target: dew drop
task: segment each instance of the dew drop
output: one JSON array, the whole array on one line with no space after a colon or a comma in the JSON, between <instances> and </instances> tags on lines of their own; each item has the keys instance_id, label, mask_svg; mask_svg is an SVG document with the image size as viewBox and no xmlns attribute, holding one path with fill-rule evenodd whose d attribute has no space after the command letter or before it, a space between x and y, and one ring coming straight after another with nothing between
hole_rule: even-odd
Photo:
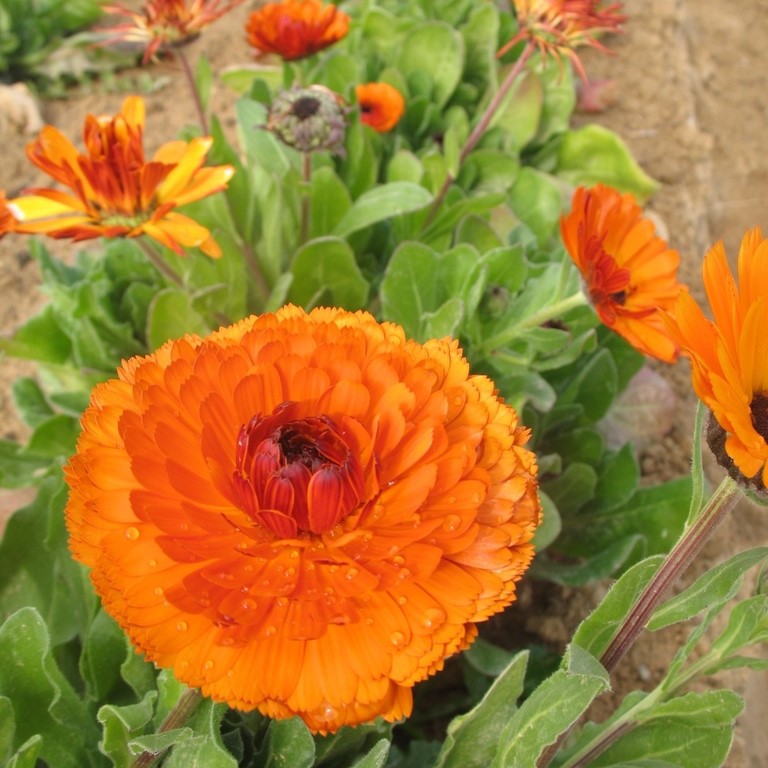
<instances>
[{"instance_id":1,"label":"dew drop","mask_svg":"<svg viewBox=\"0 0 768 768\"><path fill-rule=\"evenodd\" d=\"M371 617L367 617L365 620L365 622L367 626L373 626L374 622L374 619Z\"/></svg>"},{"instance_id":2,"label":"dew drop","mask_svg":"<svg viewBox=\"0 0 768 768\"><path fill-rule=\"evenodd\" d=\"M294 549L293 551L292 549L289 555L290 559L294 560L298 559L300 554L299 551Z\"/></svg>"},{"instance_id":3,"label":"dew drop","mask_svg":"<svg viewBox=\"0 0 768 768\"><path fill-rule=\"evenodd\" d=\"M403 568L399 570L397 575L399 580L405 580L411 577L412 573L408 568Z\"/></svg>"},{"instance_id":4,"label":"dew drop","mask_svg":"<svg viewBox=\"0 0 768 768\"><path fill-rule=\"evenodd\" d=\"M135 527L128 527L125 531L125 537L130 540L134 541L138 539L140 535L139 529Z\"/></svg>"},{"instance_id":5,"label":"dew drop","mask_svg":"<svg viewBox=\"0 0 768 768\"><path fill-rule=\"evenodd\" d=\"M352 567L350 567L347 571L345 575L346 579L352 581L359 573L359 569Z\"/></svg>"},{"instance_id":6,"label":"dew drop","mask_svg":"<svg viewBox=\"0 0 768 768\"><path fill-rule=\"evenodd\" d=\"M445 613L442 609L436 608L430 608L425 611L422 622L425 628L430 629L442 623L445 618Z\"/></svg>"},{"instance_id":7,"label":"dew drop","mask_svg":"<svg viewBox=\"0 0 768 768\"><path fill-rule=\"evenodd\" d=\"M223 638L219 641L220 646L228 647L234 645L235 641L235 637L228 636Z\"/></svg>"},{"instance_id":8,"label":"dew drop","mask_svg":"<svg viewBox=\"0 0 768 768\"><path fill-rule=\"evenodd\" d=\"M292 567L287 568L286 570L284 575L288 578L293 578L296 574L296 569Z\"/></svg>"},{"instance_id":9,"label":"dew drop","mask_svg":"<svg viewBox=\"0 0 768 768\"><path fill-rule=\"evenodd\" d=\"M149 566L147 567L153 568L157 566L157 561L154 559L150 559L147 564Z\"/></svg>"},{"instance_id":10,"label":"dew drop","mask_svg":"<svg viewBox=\"0 0 768 768\"><path fill-rule=\"evenodd\" d=\"M178 621L176 625L176 629L180 632L184 632L188 629L188 625L186 621L180 620L182 621Z\"/></svg>"},{"instance_id":11,"label":"dew drop","mask_svg":"<svg viewBox=\"0 0 768 768\"><path fill-rule=\"evenodd\" d=\"M402 566L405 562L405 558L401 555L397 555L392 558L392 562L398 567Z\"/></svg>"},{"instance_id":12,"label":"dew drop","mask_svg":"<svg viewBox=\"0 0 768 768\"><path fill-rule=\"evenodd\" d=\"M244 566L244 571L248 573L252 573L254 571L254 567L252 564L248 564Z\"/></svg>"},{"instance_id":13,"label":"dew drop","mask_svg":"<svg viewBox=\"0 0 768 768\"><path fill-rule=\"evenodd\" d=\"M400 547L396 545L393 545L388 551L388 555L391 557L396 555L400 551Z\"/></svg>"},{"instance_id":14,"label":"dew drop","mask_svg":"<svg viewBox=\"0 0 768 768\"><path fill-rule=\"evenodd\" d=\"M186 531L190 528L189 527L188 523L184 522L183 522L179 524L179 529L182 531Z\"/></svg>"},{"instance_id":15,"label":"dew drop","mask_svg":"<svg viewBox=\"0 0 768 768\"><path fill-rule=\"evenodd\" d=\"M454 532L460 527L462 520L459 515L452 514L447 516L443 524L443 529L449 532Z\"/></svg>"},{"instance_id":16,"label":"dew drop","mask_svg":"<svg viewBox=\"0 0 768 768\"><path fill-rule=\"evenodd\" d=\"M329 722L333 720L337 717L337 712L335 708L331 706L328 702L323 702L320 706L319 718L325 720Z\"/></svg>"},{"instance_id":17,"label":"dew drop","mask_svg":"<svg viewBox=\"0 0 768 768\"><path fill-rule=\"evenodd\" d=\"M269 625L265 628L264 633L266 637L270 637L274 636L277 632L277 628L273 625Z\"/></svg>"},{"instance_id":18,"label":"dew drop","mask_svg":"<svg viewBox=\"0 0 768 768\"><path fill-rule=\"evenodd\" d=\"M215 663L211 660L209 659L204 662L203 666L204 670L209 670L213 668L214 664Z\"/></svg>"},{"instance_id":19,"label":"dew drop","mask_svg":"<svg viewBox=\"0 0 768 768\"><path fill-rule=\"evenodd\" d=\"M153 589L153 593L157 596L161 596L163 595L164 591L163 587L159 586L158 586Z\"/></svg>"},{"instance_id":20,"label":"dew drop","mask_svg":"<svg viewBox=\"0 0 768 768\"><path fill-rule=\"evenodd\" d=\"M288 604L288 600L283 597L279 597L275 602L276 606L280 608L285 608Z\"/></svg>"},{"instance_id":21,"label":"dew drop","mask_svg":"<svg viewBox=\"0 0 768 768\"><path fill-rule=\"evenodd\" d=\"M403 605L407 604L408 600L409 599L405 596L400 595L397 599L397 601L399 605Z\"/></svg>"},{"instance_id":22,"label":"dew drop","mask_svg":"<svg viewBox=\"0 0 768 768\"><path fill-rule=\"evenodd\" d=\"M316 568L316 566L314 562L308 562L305 567L308 572L313 572Z\"/></svg>"},{"instance_id":23,"label":"dew drop","mask_svg":"<svg viewBox=\"0 0 768 768\"><path fill-rule=\"evenodd\" d=\"M331 574L338 572L339 568L339 566L337 565L331 565L328 569Z\"/></svg>"},{"instance_id":24,"label":"dew drop","mask_svg":"<svg viewBox=\"0 0 768 768\"><path fill-rule=\"evenodd\" d=\"M229 669L227 672L227 676L229 677L233 677L235 673L233 669Z\"/></svg>"},{"instance_id":25,"label":"dew drop","mask_svg":"<svg viewBox=\"0 0 768 768\"><path fill-rule=\"evenodd\" d=\"M247 611L256 609L258 605L256 601L249 597L245 597L240 602L240 606L242 609Z\"/></svg>"},{"instance_id":26,"label":"dew drop","mask_svg":"<svg viewBox=\"0 0 768 768\"><path fill-rule=\"evenodd\" d=\"M390 635L390 640L391 644L397 648L401 648L405 643L405 636L402 632L396 631Z\"/></svg>"}]
</instances>

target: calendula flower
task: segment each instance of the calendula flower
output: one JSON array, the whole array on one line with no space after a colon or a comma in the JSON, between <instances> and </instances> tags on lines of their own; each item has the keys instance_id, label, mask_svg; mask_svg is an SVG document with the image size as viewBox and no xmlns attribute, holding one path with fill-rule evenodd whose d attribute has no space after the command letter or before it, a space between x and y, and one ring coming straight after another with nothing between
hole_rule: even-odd
<instances>
[{"instance_id":1,"label":"calendula flower","mask_svg":"<svg viewBox=\"0 0 768 768\"><path fill-rule=\"evenodd\" d=\"M295 86L278 94L270 106L266 127L288 145L302 152L326 150L340 154L344 153L343 147L346 134L346 110L341 99L336 93L321 85L314 85L304 88Z\"/></svg>"},{"instance_id":2,"label":"calendula flower","mask_svg":"<svg viewBox=\"0 0 768 768\"><path fill-rule=\"evenodd\" d=\"M751 484L761 488L768 486L768 349L766 338L768 323L768 240L764 240L760 229L756 228L744 235L738 256L738 285L731 271L723 244L719 242L704 257L703 280L712 315L711 321L689 294L680 294L672 314L666 317L671 332L691 362L692 382L696 394L710 410L719 425L709 429L710 442L719 460L730 469L728 457L735 466L737 479L754 478Z\"/></svg>"},{"instance_id":3,"label":"calendula flower","mask_svg":"<svg viewBox=\"0 0 768 768\"><path fill-rule=\"evenodd\" d=\"M377 322L368 313L319 308L309 313L290 305L274 314L252 317L203 338L192 336L169 342L151 355L124 361L117 378L95 387L75 453L65 470L70 492L66 515L72 553L92 569L91 578L107 609L146 657L213 699L280 719L299 714L313 731L324 733L378 717L395 720L411 712L413 685L443 667L444 659L471 644L476 624L515 600L515 585L532 558L531 539L539 519L535 455L523 447L528 436L514 410L499 399L489 378L471 374L456 342L447 339L420 344L406 339L400 326Z\"/></svg>"},{"instance_id":4,"label":"calendula flower","mask_svg":"<svg viewBox=\"0 0 768 768\"><path fill-rule=\"evenodd\" d=\"M36 188L9 203L24 232L45 234L55 238L71 238L77 241L98 237L133 237L146 234L181 255L183 248L198 247L210 257L219 257L221 252L208 229L174 209L224 189L233 173L232 166L202 167L213 140L207 137L167 143L161 147L150 161L145 160L143 147L144 103L140 97L132 96L125 99L120 113L113 117L86 116L84 128L85 153L80 153L64 135L52 126L44 126L37 140L28 146L27 155L34 164L71 191Z\"/></svg>"},{"instance_id":5,"label":"calendula flower","mask_svg":"<svg viewBox=\"0 0 768 768\"><path fill-rule=\"evenodd\" d=\"M579 188L574 192L571 213L561 219L561 235L566 248L582 275L587 292L601 321L644 354L669 362L677 360L679 350L659 312L671 309L682 287L677 281L677 271L680 259L678 252L656 235L653 223L646 219L631 194L622 194L611 188L596 184L592 189Z\"/></svg>"},{"instance_id":6,"label":"calendula flower","mask_svg":"<svg viewBox=\"0 0 768 768\"><path fill-rule=\"evenodd\" d=\"M399 90L386 83L369 83L356 86L356 97L360 110L360 118L362 122L370 126L379 132L387 132L393 129L398 123L405 111L405 101Z\"/></svg>"},{"instance_id":7,"label":"calendula flower","mask_svg":"<svg viewBox=\"0 0 768 768\"><path fill-rule=\"evenodd\" d=\"M220 17L243 2L243 0L231 0L222 4L221 0L158 0L147 0L140 11L136 11L119 4L105 6L104 10L128 18L128 22L106 30L107 35L112 35L112 39L138 43L146 47L143 60L145 64L157 54L192 41L207 27Z\"/></svg>"},{"instance_id":8,"label":"calendula flower","mask_svg":"<svg viewBox=\"0 0 768 768\"><path fill-rule=\"evenodd\" d=\"M501 56L521 41L528 41L538 49L544 57L551 54L560 61L564 57L571 60L582 79L586 80L586 75L576 52L576 48L587 45L607 52L598 39L601 34L619 31L626 17L620 14L621 2L605 5L602 0L513 0L520 31L497 53Z\"/></svg>"},{"instance_id":9,"label":"calendula flower","mask_svg":"<svg viewBox=\"0 0 768 768\"><path fill-rule=\"evenodd\" d=\"M286 60L296 60L308 57L332 45L347 35L350 18L334 4L323 4L320 0L283 0L266 4L251 13L246 25L248 43L263 53L274 53Z\"/></svg>"},{"instance_id":10,"label":"calendula flower","mask_svg":"<svg viewBox=\"0 0 768 768\"><path fill-rule=\"evenodd\" d=\"M0 238L7 233L15 231L17 223L8 206L4 191L0 189Z\"/></svg>"}]
</instances>

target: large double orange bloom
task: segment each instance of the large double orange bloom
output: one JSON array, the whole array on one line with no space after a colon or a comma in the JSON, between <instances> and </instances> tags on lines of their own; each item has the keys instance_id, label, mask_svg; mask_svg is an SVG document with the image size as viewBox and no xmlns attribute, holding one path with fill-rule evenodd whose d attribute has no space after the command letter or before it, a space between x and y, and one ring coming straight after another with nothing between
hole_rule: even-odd
<instances>
[{"instance_id":1,"label":"large double orange bloom","mask_svg":"<svg viewBox=\"0 0 768 768\"><path fill-rule=\"evenodd\" d=\"M209 256L220 257L220 251L209 230L175 209L224 189L233 173L232 166L202 167L213 140L208 137L165 143L148 162L143 150L144 102L139 96L126 97L119 114L113 117L86 116L84 128L85 153L80 153L62 133L52 126L44 126L37 140L27 147L27 155L33 163L71 191L42 188L27 189L27 195L9 201L13 212L20 222L17 231L81 240L98 237L134 237L145 234L180 254L184 248L198 247Z\"/></svg>"},{"instance_id":2,"label":"large double orange bloom","mask_svg":"<svg viewBox=\"0 0 768 768\"><path fill-rule=\"evenodd\" d=\"M252 13L247 21L246 28L248 42L262 53L274 53L286 60L296 60L308 57L328 47L347 35L350 18L333 4L325 4L320 0L282 0L282 2L269 2Z\"/></svg>"},{"instance_id":3,"label":"large double orange bloom","mask_svg":"<svg viewBox=\"0 0 768 768\"><path fill-rule=\"evenodd\" d=\"M66 513L73 555L92 568L92 580L106 607L145 656L214 699L281 718L299 714L314 731L327 732L382 716L393 721L411 712L413 685L441 668L445 658L471 644L476 624L514 601L516 584L534 554L530 542L539 519L535 456L524 447L528 434L485 376L471 375L456 342L447 339L420 344L406 339L400 326L378 323L368 314L321 308L308 313L290 306L274 314L252 317L203 338L189 337L167 343L154 354L124 362L117 378L96 387L83 418L83 432L65 474L71 491Z\"/></svg>"},{"instance_id":4,"label":"large double orange bloom","mask_svg":"<svg viewBox=\"0 0 768 768\"><path fill-rule=\"evenodd\" d=\"M768 332L768 240L764 240L760 229L756 228L744 236L738 256L738 285L731 271L723 244L718 242L706 255L703 266L703 280L713 319L708 319L691 295L683 294L677 300L673 315L667 318L670 330L691 362L692 380L696 394L710 410L726 434L725 450L745 478L758 477L764 486L768 486Z\"/></svg>"},{"instance_id":5,"label":"large double orange bloom","mask_svg":"<svg viewBox=\"0 0 768 768\"><path fill-rule=\"evenodd\" d=\"M601 321L628 341L641 352L667 362L676 361L679 350L663 321L660 310L671 310L678 295L683 288L676 278L680 259L678 252L656 235L653 223L645 217L632 196L602 185L597 185L591 189L579 188L574 193L571 212L561 220L561 233L565 247L582 275L587 292Z\"/></svg>"}]
</instances>

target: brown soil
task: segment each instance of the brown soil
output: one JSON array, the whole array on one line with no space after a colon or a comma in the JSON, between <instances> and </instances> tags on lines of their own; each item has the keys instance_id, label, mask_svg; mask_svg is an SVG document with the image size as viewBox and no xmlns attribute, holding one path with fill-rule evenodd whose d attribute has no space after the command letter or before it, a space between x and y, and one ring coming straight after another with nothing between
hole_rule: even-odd
<instances>
[{"instance_id":1,"label":"brown soil","mask_svg":"<svg viewBox=\"0 0 768 768\"><path fill-rule=\"evenodd\" d=\"M660 219L670 243L682 253L682 277L702 299L699 265L705 250L720 238L734 257L745 229L759 225L768 233L768 156L763 145L768 106L768 0L630 0L624 2L629 19L624 35L608 41L616 56L589 53L583 57L589 77L613 79L615 100L603 114L579 116L579 122L598 121L623 137L644 169L663 184L648 207ZM685 474L689 460L694 404L686 362L662 370L678 394L680 404L673 430L658 444L647 449L641 460L648 480L661 480ZM21 238L7 237L0 244L0 332L9 333L45 301L37 289L37 273ZM747 700L746 712L740 719L728 767L768 766L768 698L764 695L768 675L754 672L747 677L735 674L728 680ZM145 96L148 106L148 149L175 136L180 127L195 120L176 64L163 64L150 69L159 89ZM545 640L561 644L600 596L603 586L588 593L563 591L534 613L521 599L520 619ZM679 644L684 629L644 637L619 667L615 683L618 693L638 687L650 688ZM765 511L743 503L695 565L697 573L739 550L767 542ZM206 52L215 70L249 58L241 26L249 9L247 3L212 26L189 53ZM43 104L43 117L73 139L79 135L85 113L115 113L124 95L95 90L88 94ZM0 188L12 195L25 186L46 182L22 156L28 137L0 121L3 161L0 165ZM31 370L29 366L6 358L0 366L0 437L19 438L25 430L16 418L8 395L12 379ZM214 107L231 126L231 94L221 87L214 99ZM25 494L0 492L0 518L19 505Z\"/></svg>"}]
</instances>

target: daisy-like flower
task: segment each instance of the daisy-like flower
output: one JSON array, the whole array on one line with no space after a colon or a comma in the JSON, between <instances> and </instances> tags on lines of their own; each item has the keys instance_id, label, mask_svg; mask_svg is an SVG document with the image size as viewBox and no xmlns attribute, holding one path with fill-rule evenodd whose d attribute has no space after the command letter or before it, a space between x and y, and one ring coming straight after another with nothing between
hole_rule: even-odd
<instances>
[{"instance_id":1,"label":"daisy-like flower","mask_svg":"<svg viewBox=\"0 0 768 768\"><path fill-rule=\"evenodd\" d=\"M286 60L296 60L308 57L332 45L347 35L349 24L349 16L332 4L325 4L320 0L282 0L282 2L269 2L251 13L246 25L247 38L250 45L254 46L261 53L275 53Z\"/></svg>"},{"instance_id":2,"label":"daisy-like flower","mask_svg":"<svg viewBox=\"0 0 768 768\"><path fill-rule=\"evenodd\" d=\"M626 17L620 14L621 2L615 2L607 5L601 0L513 0L520 31L497 53L501 56L521 41L527 41L539 49L543 57L551 55L561 61L563 57L569 58L582 79L586 81L586 75L576 52L577 48L585 45L607 51L598 39L601 34L618 32Z\"/></svg>"},{"instance_id":3,"label":"daisy-like flower","mask_svg":"<svg viewBox=\"0 0 768 768\"><path fill-rule=\"evenodd\" d=\"M113 117L86 116L84 128L85 153L80 153L64 135L52 126L44 127L36 141L28 146L27 155L34 164L71 191L41 188L28 189L26 195L8 202L19 223L19 231L43 234L56 238L71 238L77 241L98 237L134 237L145 234L182 255L183 248L198 247L210 257L218 257L221 253L209 230L175 209L187 203L198 200L225 188L234 171L231 166L202 167L213 140L207 137L167 143L158 149L151 161L145 160L143 147L144 103L140 97L130 96L124 101L120 113Z\"/></svg>"},{"instance_id":4,"label":"daisy-like flower","mask_svg":"<svg viewBox=\"0 0 768 768\"><path fill-rule=\"evenodd\" d=\"M386 83L369 83L356 86L355 92L360 111L360 118L362 122L370 126L379 132L387 132L393 129L398 123L405 111L405 101L399 90Z\"/></svg>"},{"instance_id":5,"label":"daisy-like flower","mask_svg":"<svg viewBox=\"0 0 768 768\"><path fill-rule=\"evenodd\" d=\"M561 232L564 245L582 275L586 290L601 321L641 352L667 362L674 362L680 352L665 324L660 311L671 310L679 293L683 288L676 278L680 258L678 252L656 235L653 223L643 217L643 212L632 196L602 185L588 189L581 187L574 192L571 213L561 219Z\"/></svg>"},{"instance_id":6,"label":"daisy-like flower","mask_svg":"<svg viewBox=\"0 0 768 768\"><path fill-rule=\"evenodd\" d=\"M159 0L147 0L140 11L136 11L119 4L105 6L104 10L120 16L126 17L130 20L105 31L112 39L144 45L145 49L143 60L145 64L158 54L192 41L200 35L202 31L217 19L243 2L243 0L231 0L222 4L221 0Z\"/></svg>"},{"instance_id":7,"label":"daisy-like flower","mask_svg":"<svg viewBox=\"0 0 768 768\"><path fill-rule=\"evenodd\" d=\"M713 319L708 319L692 297L685 293L679 296L672 314L666 317L670 330L684 353L690 358L693 386L697 395L710 410L720 427L710 425L708 438L717 457L737 479L754 478L749 484L762 489L768 486L768 340L766 336L768 325L768 240L763 239L761 229L757 228L744 235L738 256L738 285L732 274L722 241L715 245L704 257L703 280Z\"/></svg>"},{"instance_id":8,"label":"daisy-like flower","mask_svg":"<svg viewBox=\"0 0 768 768\"><path fill-rule=\"evenodd\" d=\"M400 326L378 323L367 313L320 308L308 313L290 305L274 314L252 317L203 338L190 336L169 342L151 355L124 362L116 378L95 387L76 452L65 470L70 494L66 515L74 557L91 567L91 578L104 605L146 657L213 699L280 719L299 714L313 731L325 733L378 717L395 720L411 712L413 685L442 668L445 658L468 646L476 635L475 625L515 600L515 585L534 555L530 542L539 519L535 455L523 447L528 437L514 410L499 399L489 378L471 374L456 342L447 339L420 344L406 339Z\"/></svg>"}]
</instances>

